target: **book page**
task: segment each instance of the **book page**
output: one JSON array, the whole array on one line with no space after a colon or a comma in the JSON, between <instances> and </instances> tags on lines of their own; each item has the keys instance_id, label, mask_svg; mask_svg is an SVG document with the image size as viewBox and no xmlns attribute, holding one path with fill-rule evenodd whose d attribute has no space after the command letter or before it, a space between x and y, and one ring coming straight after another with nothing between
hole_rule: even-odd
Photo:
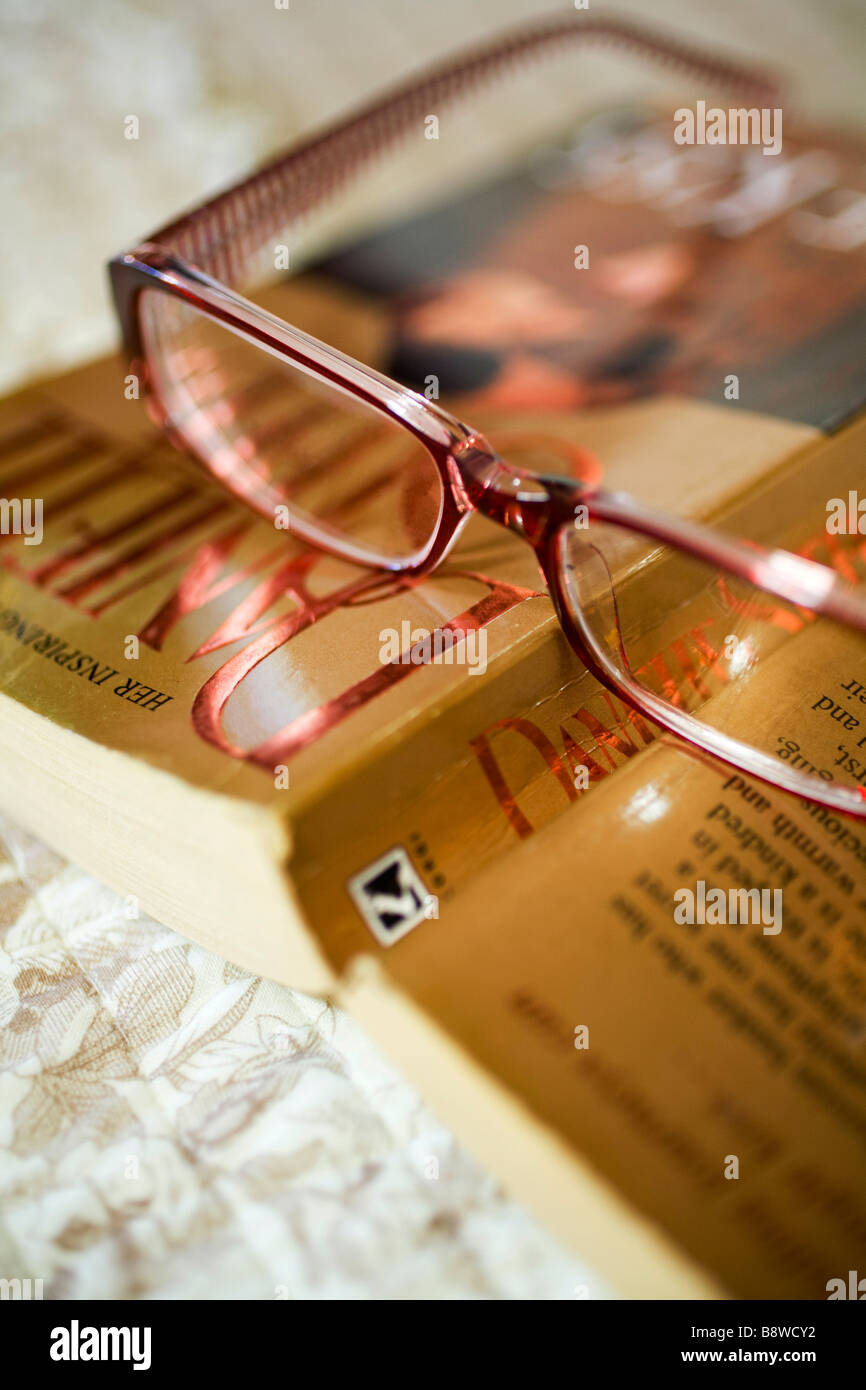
<instances>
[{"instance_id":1,"label":"book page","mask_svg":"<svg viewBox=\"0 0 866 1390\"><path fill-rule=\"evenodd\" d=\"M400 842L437 902L437 912L377 955L388 976L474 1058L733 1293L746 1297L825 1298L829 1281L859 1267L866 1230L862 1169L866 1129L866 833L863 822L779 791L651 729L586 674L574 674L565 661L536 670L548 696L501 713L518 688L494 693L488 725L467 737L465 762L436 768L436 756L402 772L416 790L407 802L381 766L376 785L355 788L369 822L375 799L389 807L372 832L338 818L335 840L358 851L300 879L323 919L330 948L342 961L377 949L359 911L339 911L338 895L358 858ZM866 710L861 636L808 623L779 644L750 680L720 690L710 702L717 723L776 749L776 756L863 781ZM857 536L808 542L816 473L805 465L749 504L757 527L785 527L799 549L834 551L837 567L863 572L866 550ZM863 425L826 447L819 480L830 489L856 475ZM680 607L647 630L646 642L663 651L695 622L694 602L684 594ZM712 890L758 893L762 912L749 918L705 909ZM574 767L589 759L600 770L585 793L568 789Z\"/></svg>"}]
</instances>

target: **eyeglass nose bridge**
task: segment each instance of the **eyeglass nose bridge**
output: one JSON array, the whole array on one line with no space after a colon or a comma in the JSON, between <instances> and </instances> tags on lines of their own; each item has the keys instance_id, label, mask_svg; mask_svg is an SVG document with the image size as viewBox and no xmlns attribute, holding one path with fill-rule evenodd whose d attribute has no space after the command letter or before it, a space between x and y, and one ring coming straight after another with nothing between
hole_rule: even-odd
<instances>
[{"instance_id":1,"label":"eyeglass nose bridge","mask_svg":"<svg viewBox=\"0 0 866 1390\"><path fill-rule=\"evenodd\" d=\"M535 474L510 463L495 452L483 437L475 435L452 454L449 460L449 478L460 502L538 546L551 530L574 520L576 509L591 490L584 482L554 474Z\"/></svg>"}]
</instances>

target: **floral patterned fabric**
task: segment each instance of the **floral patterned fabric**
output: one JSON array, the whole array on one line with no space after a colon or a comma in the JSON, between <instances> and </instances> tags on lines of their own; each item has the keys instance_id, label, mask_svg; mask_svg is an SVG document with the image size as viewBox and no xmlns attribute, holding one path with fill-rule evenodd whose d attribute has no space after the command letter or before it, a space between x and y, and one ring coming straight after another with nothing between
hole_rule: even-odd
<instances>
[{"instance_id":1,"label":"floral patterned fabric","mask_svg":"<svg viewBox=\"0 0 866 1390\"><path fill-rule=\"evenodd\" d=\"M601 1283L499 1192L347 1017L320 1001L246 974L150 919L132 917L122 899L0 819L0 1277L42 1279L45 1298L566 1298L606 1295Z\"/></svg>"}]
</instances>

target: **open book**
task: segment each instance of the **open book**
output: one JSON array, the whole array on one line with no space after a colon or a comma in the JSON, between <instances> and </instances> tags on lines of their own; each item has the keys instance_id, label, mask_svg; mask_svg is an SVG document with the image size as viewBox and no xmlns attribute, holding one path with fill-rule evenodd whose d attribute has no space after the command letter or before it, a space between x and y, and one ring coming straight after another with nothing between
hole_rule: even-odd
<instances>
[{"instance_id":1,"label":"open book","mask_svg":"<svg viewBox=\"0 0 866 1390\"><path fill-rule=\"evenodd\" d=\"M0 536L0 802L12 815L153 915L246 968L337 999L358 1014L488 1165L628 1295L820 1297L863 1258L866 1208L859 1179L866 1136L866 836L858 825L755 784L665 738L591 679L564 641L527 547L475 519L444 567L423 581L376 577L304 548L225 498L145 427L114 363L98 363L0 405L0 496L42 499L44 533ZM854 418L829 438L814 424L672 392L587 409L501 410L493 398L471 418L504 451L570 458L576 445L604 459L606 483L675 511L866 573L862 540L826 534L822 498L847 496L861 481L866 422ZM761 666L761 679L739 692L736 718L774 731L780 756L830 766L840 755L863 760L865 674L806 629ZM273 308L370 362L382 359L382 321L359 293L350 306L315 274L274 290ZM713 648L699 597L650 610L640 649L679 686L712 678ZM675 895L685 889L767 889L784 884L784 921L758 926L675 920Z\"/></svg>"}]
</instances>

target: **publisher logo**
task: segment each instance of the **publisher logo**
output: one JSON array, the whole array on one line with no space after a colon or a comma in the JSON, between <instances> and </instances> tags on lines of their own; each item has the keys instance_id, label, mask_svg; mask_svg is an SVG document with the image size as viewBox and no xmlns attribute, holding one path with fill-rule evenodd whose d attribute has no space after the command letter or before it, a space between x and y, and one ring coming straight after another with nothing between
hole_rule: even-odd
<instances>
[{"instance_id":1,"label":"publisher logo","mask_svg":"<svg viewBox=\"0 0 866 1390\"><path fill-rule=\"evenodd\" d=\"M364 921L381 944L390 946L422 922L438 916L438 899L430 894L404 849L396 846L350 879L347 888Z\"/></svg>"}]
</instances>

